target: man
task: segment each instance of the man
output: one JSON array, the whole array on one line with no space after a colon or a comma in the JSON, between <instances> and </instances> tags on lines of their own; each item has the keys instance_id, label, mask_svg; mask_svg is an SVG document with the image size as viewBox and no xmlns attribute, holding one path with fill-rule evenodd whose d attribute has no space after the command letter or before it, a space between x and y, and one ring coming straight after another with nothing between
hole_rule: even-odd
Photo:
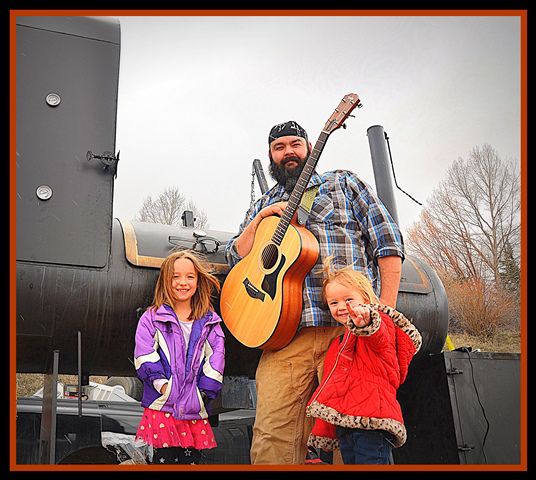
<instances>
[{"instance_id":1,"label":"man","mask_svg":"<svg viewBox=\"0 0 536 480\"><path fill-rule=\"evenodd\" d=\"M384 206L370 187L350 171L337 170L320 175L314 172L307 187L319 187L305 226L319 242L319 259L304 280L302 316L298 331L287 347L274 351L263 351L256 372L257 404L251 452L252 464L303 464L306 456L306 442L312 427L312 419L305 417L306 404L321 378L324 357L331 340L345 331L330 316L329 311L322 301L321 292L323 279L322 261L331 254L337 264L352 265L369 276L381 303L395 308L405 250L400 230ZM225 251L229 265L233 266L250 252L254 242L256 230L262 219L269 215L282 215L288 200L312 148L304 129L293 120L273 126L269 134L270 174L278 183L263 195L248 211L237 235L228 242Z\"/></svg>"}]
</instances>

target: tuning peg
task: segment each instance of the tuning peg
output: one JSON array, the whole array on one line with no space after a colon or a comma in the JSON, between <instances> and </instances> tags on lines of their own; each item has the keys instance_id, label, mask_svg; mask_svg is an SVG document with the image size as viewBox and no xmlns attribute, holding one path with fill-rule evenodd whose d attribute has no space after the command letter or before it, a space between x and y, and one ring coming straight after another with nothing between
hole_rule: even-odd
<instances>
[{"instance_id":1,"label":"tuning peg","mask_svg":"<svg viewBox=\"0 0 536 480\"><path fill-rule=\"evenodd\" d=\"M343 123L342 126L343 129L346 129L347 127L345 123Z\"/></svg>"}]
</instances>

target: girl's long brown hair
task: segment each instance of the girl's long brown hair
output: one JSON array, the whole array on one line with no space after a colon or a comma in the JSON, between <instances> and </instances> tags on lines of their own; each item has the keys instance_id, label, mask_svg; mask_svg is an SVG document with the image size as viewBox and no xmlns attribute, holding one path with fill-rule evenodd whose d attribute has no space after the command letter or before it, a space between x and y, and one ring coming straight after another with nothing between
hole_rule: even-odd
<instances>
[{"instance_id":1,"label":"girl's long brown hair","mask_svg":"<svg viewBox=\"0 0 536 480\"><path fill-rule=\"evenodd\" d=\"M193 264L198 276L197 289L191 300L191 313L189 319L197 320L202 317L210 310L214 310L211 297L213 288L218 294L221 287L217 278L210 272L210 268L208 264L202 257L192 250L183 250L170 253L163 262L161 266L159 275L155 286L153 302L149 308L157 309L164 304L169 304L172 308L174 304L173 295L171 289L171 283L174 270L174 264L177 259L189 259Z\"/></svg>"}]
</instances>

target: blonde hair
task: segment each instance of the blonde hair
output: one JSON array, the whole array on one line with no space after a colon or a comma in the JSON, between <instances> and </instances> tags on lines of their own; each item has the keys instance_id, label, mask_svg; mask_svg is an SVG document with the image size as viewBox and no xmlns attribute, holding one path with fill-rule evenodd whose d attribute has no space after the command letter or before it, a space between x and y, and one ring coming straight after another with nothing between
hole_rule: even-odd
<instances>
[{"instance_id":1,"label":"blonde hair","mask_svg":"<svg viewBox=\"0 0 536 480\"><path fill-rule=\"evenodd\" d=\"M322 295L323 301L326 302L326 289L327 285L333 282L337 282L348 286L354 288L360 292L366 303L379 303L379 300L373 289L372 284L367 276L360 272L354 269L352 265L344 266L346 267L336 268L333 263L333 256L329 256L324 260L323 265L324 281L323 279Z\"/></svg>"},{"instance_id":2,"label":"blonde hair","mask_svg":"<svg viewBox=\"0 0 536 480\"><path fill-rule=\"evenodd\" d=\"M192 250L181 250L170 253L164 260L160 268L160 272L155 286L153 302L150 307L156 309L165 304L172 306L174 305L173 296L171 288L172 279L174 272L174 264L177 259L187 259L192 262L197 273L197 288L191 300L191 311L190 318L195 320L201 318L210 310L214 310L211 298L213 288L218 293L221 287L217 278L211 273L208 263Z\"/></svg>"}]
</instances>

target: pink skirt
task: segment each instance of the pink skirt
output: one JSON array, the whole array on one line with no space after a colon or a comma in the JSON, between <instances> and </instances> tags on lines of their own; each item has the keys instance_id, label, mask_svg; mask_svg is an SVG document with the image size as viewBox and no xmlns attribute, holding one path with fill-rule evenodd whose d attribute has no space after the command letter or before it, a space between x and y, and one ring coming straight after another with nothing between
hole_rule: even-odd
<instances>
[{"instance_id":1,"label":"pink skirt","mask_svg":"<svg viewBox=\"0 0 536 480\"><path fill-rule=\"evenodd\" d=\"M217 446L215 439L214 434L208 419L188 420L182 420L176 419L169 413L145 408L136 435L136 439L142 439L147 445L151 445L155 448L180 447L191 447L200 450L213 448Z\"/></svg>"}]
</instances>

